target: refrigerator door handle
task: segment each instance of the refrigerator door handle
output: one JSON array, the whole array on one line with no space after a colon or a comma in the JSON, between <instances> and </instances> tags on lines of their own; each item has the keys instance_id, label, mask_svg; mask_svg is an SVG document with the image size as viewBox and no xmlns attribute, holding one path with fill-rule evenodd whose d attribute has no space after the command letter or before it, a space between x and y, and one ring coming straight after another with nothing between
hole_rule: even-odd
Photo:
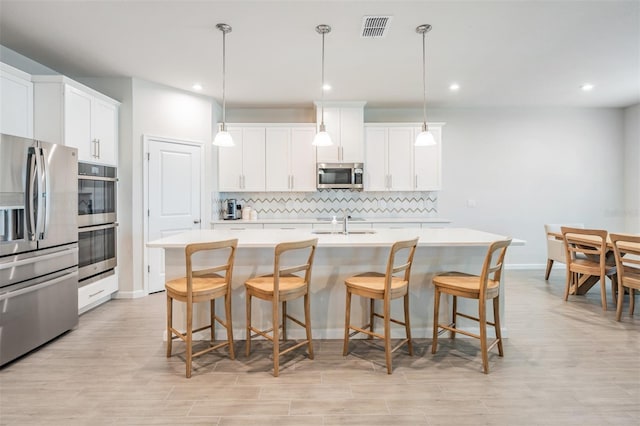
<instances>
[{"instance_id":1,"label":"refrigerator door handle","mask_svg":"<svg viewBox=\"0 0 640 426\"><path fill-rule=\"evenodd\" d=\"M78 247L75 247L43 255L37 256L28 257L28 258L0 263L0 270L15 268L39 262L41 262L53 259L60 257L69 256L69 255L79 251Z\"/></svg>"},{"instance_id":2,"label":"refrigerator door handle","mask_svg":"<svg viewBox=\"0 0 640 426\"><path fill-rule=\"evenodd\" d=\"M47 209L49 201L47 196L48 180L48 168L46 164L45 151L43 148L39 148L38 156L36 156L36 162L39 162L38 197L39 201L38 202L37 237L39 240L45 239L47 224Z\"/></svg>"},{"instance_id":3,"label":"refrigerator door handle","mask_svg":"<svg viewBox=\"0 0 640 426\"><path fill-rule=\"evenodd\" d=\"M37 176L36 149L31 146L28 150L27 159L26 182L26 202L25 202L27 221L27 240L32 241L36 241L36 221L35 212L36 208L34 203L36 199L36 195L35 193L37 184L36 182Z\"/></svg>"},{"instance_id":4,"label":"refrigerator door handle","mask_svg":"<svg viewBox=\"0 0 640 426\"><path fill-rule=\"evenodd\" d=\"M63 275L52 280L48 281L35 285L26 287L19 290L14 291L10 291L6 293L0 295L0 301L11 298L16 297L20 295L37 291L44 288L49 287L63 281L68 279L75 274L76 276L78 271L73 271L72 273Z\"/></svg>"}]
</instances>

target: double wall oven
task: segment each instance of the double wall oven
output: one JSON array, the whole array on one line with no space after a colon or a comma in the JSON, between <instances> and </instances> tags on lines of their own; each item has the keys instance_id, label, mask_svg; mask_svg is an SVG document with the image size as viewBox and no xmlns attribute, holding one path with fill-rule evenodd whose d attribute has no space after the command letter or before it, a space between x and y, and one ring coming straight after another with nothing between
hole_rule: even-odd
<instances>
[{"instance_id":1,"label":"double wall oven","mask_svg":"<svg viewBox=\"0 0 640 426\"><path fill-rule=\"evenodd\" d=\"M78 163L78 234L79 256L79 286L87 285L115 273L114 269L117 263L117 171L115 167L85 163Z\"/></svg>"}]
</instances>

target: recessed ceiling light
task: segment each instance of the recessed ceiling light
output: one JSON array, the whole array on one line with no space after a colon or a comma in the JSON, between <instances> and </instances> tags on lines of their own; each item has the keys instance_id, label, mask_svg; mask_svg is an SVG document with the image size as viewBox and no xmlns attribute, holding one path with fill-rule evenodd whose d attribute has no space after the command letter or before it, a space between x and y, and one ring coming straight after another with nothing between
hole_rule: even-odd
<instances>
[{"instance_id":1,"label":"recessed ceiling light","mask_svg":"<svg viewBox=\"0 0 640 426\"><path fill-rule=\"evenodd\" d=\"M585 91L589 91L593 90L594 86L595 85L588 83L586 83L581 86L581 90Z\"/></svg>"},{"instance_id":2,"label":"recessed ceiling light","mask_svg":"<svg viewBox=\"0 0 640 426\"><path fill-rule=\"evenodd\" d=\"M331 86L332 85L328 84L325 83L322 88L323 88L324 91L328 91L331 90Z\"/></svg>"},{"instance_id":3,"label":"recessed ceiling light","mask_svg":"<svg viewBox=\"0 0 640 426\"><path fill-rule=\"evenodd\" d=\"M449 89L452 91L458 91L460 89L460 85L457 83L452 83L451 85L450 83Z\"/></svg>"},{"instance_id":4,"label":"recessed ceiling light","mask_svg":"<svg viewBox=\"0 0 640 426\"><path fill-rule=\"evenodd\" d=\"M203 88L201 84L197 83L196 83L192 85L193 90L199 91L203 89L201 88Z\"/></svg>"}]
</instances>

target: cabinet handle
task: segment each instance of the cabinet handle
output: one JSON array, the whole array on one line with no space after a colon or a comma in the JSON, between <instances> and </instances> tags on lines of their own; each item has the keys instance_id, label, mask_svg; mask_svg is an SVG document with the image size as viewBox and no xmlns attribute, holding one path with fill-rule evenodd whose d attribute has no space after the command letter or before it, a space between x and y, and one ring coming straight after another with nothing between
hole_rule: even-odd
<instances>
[{"instance_id":1,"label":"cabinet handle","mask_svg":"<svg viewBox=\"0 0 640 426\"><path fill-rule=\"evenodd\" d=\"M101 141L100 139L96 139L97 145L97 158L99 159L101 156Z\"/></svg>"},{"instance_id":2,"label":"cabinet handle","mask_svg":"<svg viewBox=\"0 0 640 426\"><path fill-rule=\"evenodd\" d=\"M418 187L418 176L416 173L415 178L415 189L419 188Z\"/></svg>"},{"instance_id":3,"label":"cabinet handle","mask_svg":"<svg viewBox=\"0 0 640 426\"><path fill-rule=\"evenodd\" d=\"M99 290L99 291L89 295L88 297L90 298L94 297L99 294L104 292L105 290L103 289L101 290Z\"/></svg>"},{"instance_id":4,"label":"cabinet handle","mask_svg":"<svg viewBox=\"0 0 640 426\"><path fill-rule=\"evenodd\" d=\"M392 175L389 175L389 189L392 189L393 185L392 180Z\"/></svg>"},{"instance_id":5,"label":"cabinet handle","mask_svg":"<svg viewBox=\"0 0 640 426\"><path fill-rule=\"evenodd\" d=\"M294 177L292 174L290 178L291 180L291 182L290 189L294 189Z\"/></svg>"}]
</instances>

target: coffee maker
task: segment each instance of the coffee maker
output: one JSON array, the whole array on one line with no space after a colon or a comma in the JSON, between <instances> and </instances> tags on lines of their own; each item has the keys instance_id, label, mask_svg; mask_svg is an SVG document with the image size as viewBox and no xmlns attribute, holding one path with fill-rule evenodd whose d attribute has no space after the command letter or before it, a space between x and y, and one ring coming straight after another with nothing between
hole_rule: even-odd
<instances>
[{"instance_id":1,"label":"coffee maker","mask_svg":"<svg viewBox=\"0 0 640 426\"><path fill-rule=\"evenodd\" d=\"M240 218L240 211L239 211L236 199L228 199L224 201L223 208L223 220L235 220Z\"/></svg>"}]
</instances>

